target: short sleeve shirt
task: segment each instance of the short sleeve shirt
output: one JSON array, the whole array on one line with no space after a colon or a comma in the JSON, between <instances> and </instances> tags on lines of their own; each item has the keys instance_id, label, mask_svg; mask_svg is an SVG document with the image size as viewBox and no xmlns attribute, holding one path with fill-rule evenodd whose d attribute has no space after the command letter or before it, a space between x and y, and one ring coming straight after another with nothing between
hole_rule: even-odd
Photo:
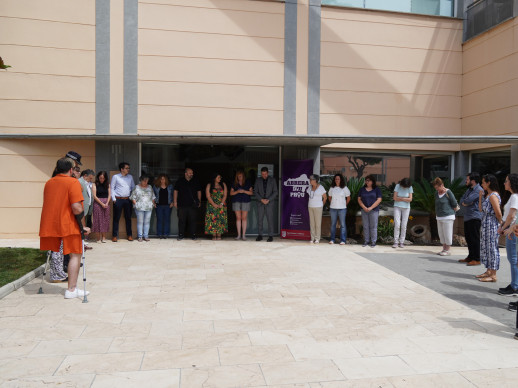
<instances>
[{"instance_id":1,"label":"short sleeve shirt","mask_svg":"<svg viewBox=\"0 0 518 388\"><path fill-rule=\"evenodd\" d=\"M411 193L413 193L413 189L412 186L405 188L397 184L394 190L397 193L398 197L405 198L409 198ZM409 202L399 201L395 201L393 205L402 208L410 208L410 204Z\"/></svg>"},{"instance_id":2,"label":"short sleeve shirt","mask_svg":"<svg viewBox=\"0 0 518 388\"><path fill-rule=\"evenodd\" d=\"M378 187L370 191L366 190L366 188L362 187L359 192L359 196L366 207L370 207L371 206L375 203L377 199L382 197L381 189ZM371 210L379 210L379 205L375 208Z\"/></svg>"},{"instance_id":3,"label":"short sleeve shirt","mask_svg":"<svg viewBox=\"0 0 518 388\"><path fill-rule=\"evenodd\" d=\"M175 191L178 191L177 201L179 207L189 207L194 205L198 198L197 192L201 190L201 186L198 180L195 177L188 181L182 176L177 182L174 188Z\"/></svg>"},{"instance_id":4,"label":"short sleeve shirt","mask_svg":"<svg viewBox=\"0 0 518 388\"><path fill-rule=\"evenodd\" d=\"M250 195L243 193L239 193L232 196L232 202L235 203L247 203L251 202L251 198ZM251 185L249 181L245 181L244 185L242 186L238 184L233 184L232 187L235 191L242 189L246 191L250 191Z\"/></svg>"},{"instance_id":5,"label":"short sleeve shirt","mask_svg":"<svg viewBox=\"0 0 518 388\"><path fill-rule=\"evenodd\" d=\"M81 233L75 217L72 211L71 204L84 201L81 185L77 179L63 174L59 174L52 178L45 184L43 196L43 204L40 223L40 229L39 233L40 237L63 237Z\"/></svg>"},{"instance_id":6,"label":"short sleeve shirt","mask_svg":"<svg viewBox=\"0 0 518 388\"><path fill-rule=\"evenodd\" d=\"M346 187L342 188L338 187L340 186L330 187L328 194L331 198L330 208L333 209L345 209L347 206L346 198L350 196L350 190Z\"/></svg>"},{"instance_id":7,"label":"short sleeve shirt","mask_svg":"<svg viewBox=\"0 0 518 388\"><path fill-rule=\"evenodd\" d=\"M510 209L518 209L518 194L512 194L509 199L504 206L504 212L503 221L506 221L510 211ZM517 213L516 212L513 220L511 220L510 225L513 224L517 217Z\"/></svg>"},{"instance_id":8,"label":"short sleeve shirt","mask_svg":"<svg viewBox=\"0 0 518 388\"><path fill-rule=\"evenodd\" d=\"M315 191L313 191L311 185L307 190L308 195L309 193L309 198L308 207L316 208L321 207L323 207L323 200L322 195L326 193L326 191L323 187L322 185L319 185Z\"/></svg>"}]
</instances>

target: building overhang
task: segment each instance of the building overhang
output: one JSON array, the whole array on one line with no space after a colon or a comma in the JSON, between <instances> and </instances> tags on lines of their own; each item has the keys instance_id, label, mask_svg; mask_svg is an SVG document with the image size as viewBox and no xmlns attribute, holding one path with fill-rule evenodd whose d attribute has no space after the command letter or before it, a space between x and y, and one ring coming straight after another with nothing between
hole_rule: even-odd
<instances>
[{"instance_id":1,"label":"building overhang","mask_svg":"<svg viewBox=\"0 0 518 388\"><path fill-rule=\"evenodd\" d=\"M277 146L323 146L333 144L361 143L394 144L511 144L518 144L518 136L379 136L357 135L252 135L230 134L210 134L198 135L194 134L176 135L130 135L126 134L96 135L80 134L76 135L48 134L0 134L0 139L55 140L78 140L124 142L134 142L180 144L236 145Z\"/></svg>"}]
</instances>

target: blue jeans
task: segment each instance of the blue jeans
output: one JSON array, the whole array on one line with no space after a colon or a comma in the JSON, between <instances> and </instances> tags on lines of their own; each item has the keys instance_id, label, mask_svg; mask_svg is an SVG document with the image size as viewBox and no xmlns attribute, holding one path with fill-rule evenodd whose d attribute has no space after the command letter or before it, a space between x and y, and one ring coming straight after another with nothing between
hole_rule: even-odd
<instances>
[{"instance_id":1,"label":"blue jeans","mask_svg":"<svg viewBox=\"0 0 518 388\"><path fill-rule=\"evenodd\" d=\"M158 205L156 208L157 227L156 232L158 236L169 236L170 232L171 209L169 205Z\"/></svg>"},{"instance_id":2,"label":"blue jeans","mask_svg":"<svg viewBox=\"0 0 518 388\"><path fill-rule=\"evenodd\" d=\"M341 209L334 209L330 208L331 224L331 233L330 240L335 241L336 232L336 228L337 218L340 222L340 242L346 242L346 226L345 221L347 208Z\"/></svg>"},{"instance_id":3,"label":"blue jeans","mask_svg":"<svg viewBox=\"0 0 518 388\"><path fill-rule=\"evenodd\" d=\"M151 215L152 211L145 211L135 210L135 212L137 216L137 228L138 238L148 238L148 234L149 232Z\"/></svg>"},{"instance_id":4,"label":"blue jeans","mask_svg":"<svg viewBox=\"0 0 518 388\"><path fill-rule=\"evenodd\" d=\"M362 208L361 212L363 228L364 240L365 243L375 244L377 240L377 230L378 224L379 210L374 210L369 212L365 212Z\"/></svg>"},{"instance_id":5,"label":"blue jeans","mask_svg":"<svg viewBox=\"0 0 518 388\"><path fill-rule=\"evenodd\" d=\"M511 266L511 287L516 290L518 287L518 272L517 261L518 263L517 254L517 239L513 232L511 234L512 238L510 241L506 236L506 246L507 258Z\"/></svg>"}]
</instances>

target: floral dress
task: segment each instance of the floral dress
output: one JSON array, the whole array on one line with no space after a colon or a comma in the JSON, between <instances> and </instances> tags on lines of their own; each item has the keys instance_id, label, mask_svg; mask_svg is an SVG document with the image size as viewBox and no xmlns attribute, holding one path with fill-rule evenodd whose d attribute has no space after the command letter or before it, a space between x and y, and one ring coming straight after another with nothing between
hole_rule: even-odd
<instances>
[{"instance_id":1,"label":"floral dress","mask_svg":"<svg viewBox=\"0 0 518 388\"><path fill-rule=\"evenodd\" d=\"M480 259L487 269L495 270L499 270L500 257L498 245L498 241L499 237L497 231L499 225L492 205L491 206L490 198L492 195L496 195L500 204L501 200L499 194L495 192L483 199L482 206L483 216L481 225L480 242Z\"/></svg>"},{"instance_id":2,"label":"floral dress","mask_svg":"<svg viewBox=\"0 0 518 388\"><path fill-rule=\"evenodd\" d=\"M216 208L209 202L207 202L207 209L205 217L205 234L215 235L216 234L222 234L228 231L227 210L226 202L224 203L222 208ZM211 197L213 201L217 204L221 203L224 193L223 188L213 188L211 193Z\"/></svg>"}]
</instances>

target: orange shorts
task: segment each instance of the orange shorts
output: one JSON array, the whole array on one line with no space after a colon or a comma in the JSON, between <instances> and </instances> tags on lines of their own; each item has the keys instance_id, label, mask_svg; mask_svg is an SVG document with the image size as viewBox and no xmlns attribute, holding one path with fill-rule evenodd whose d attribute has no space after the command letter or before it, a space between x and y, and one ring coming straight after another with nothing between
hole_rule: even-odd
<instances>
[{"instance_id":1,"label":"orange shorts","mask_svg":"<svg viewBox=\"0 0 518 388\"><path fill-rule=\"evenodd\" d=\"M82 242L81 235L77 234L78 235L72 235L61 237L40 237L40 250L50 250L54 252L59 252L61 243L63 240L63 253L64 255L72 253L75 254L82 254Z\"/></svg>"}]
</instances>

